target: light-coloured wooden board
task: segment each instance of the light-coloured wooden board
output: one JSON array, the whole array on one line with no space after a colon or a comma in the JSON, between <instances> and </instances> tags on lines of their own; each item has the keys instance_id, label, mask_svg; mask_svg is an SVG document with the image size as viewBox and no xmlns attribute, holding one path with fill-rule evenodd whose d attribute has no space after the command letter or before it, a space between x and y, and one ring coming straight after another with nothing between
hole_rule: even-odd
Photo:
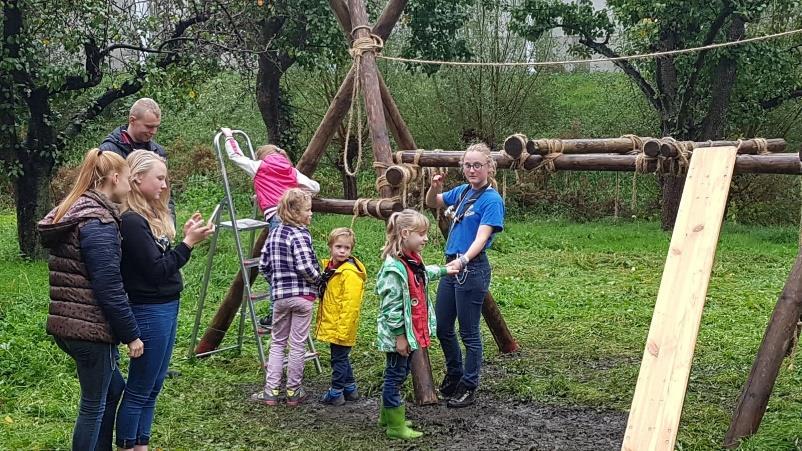
<instances>
[{"instance_id":1,"label":"light-coloured wooden board","mask_svg":"<svg viewBox=\"0 0 802 451\"><path fill-rule=\"evenodd\" d=\"M736 157L736 147L715 147L694 149L684 188L648 335L622 447L623 451L673 450L674 446L703 309Z\"/></svg>"}]
</instances>

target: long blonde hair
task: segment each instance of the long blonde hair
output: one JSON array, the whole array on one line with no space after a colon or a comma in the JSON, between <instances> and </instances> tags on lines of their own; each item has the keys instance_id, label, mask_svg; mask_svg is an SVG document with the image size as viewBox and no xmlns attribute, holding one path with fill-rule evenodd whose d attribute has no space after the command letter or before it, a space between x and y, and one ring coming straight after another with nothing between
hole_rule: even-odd
<instances>
[{"instance_id":1,"label":"long blonde hair","mask_svg":"<svg viewBox=\"0 0 802 451\"><path fill-rule=\"evenodd\" d=\"M410 209L405 209L400 212L396 212L391 215L387 222L386 231L386 239L382 251L381 258L383 260L390 256L397 258L401 256L403 252L402 240L402 231L406 230L415 231L428 231L429 225L430 224L428 218L416 210Z\"/></svg>"},{"instance_id":2,"label":"long blonde hair","mask_svg":"<svg viewBox=\"0 0 802 451\"><path fill-rule=\"evenodd\" d=\"M126 160L119 155L111 151L102 151L97 148L93 148L86 153L73 186L71 190L58 207L54 216L53 221L55 223L59 222L82 194L91 189L98 189L103 186L108 176L115 173L122 174L127 165Z\"/></svg>"},{"instance_id":3,"label":"long blonde hair","mask_svg":"<svg viewBox=\"0 0 802 451\"><path fill-rule=\"evenodd\" d=\"M478 152L485 155L485 163L488 167L488 182L495 188L497 188L497 183L495 177L497 169L497 165L495 159L492 157L491 150L487 144L483 143L476 143L469 146L468 147L460 158L459 164L461 168L463 166L465 154L472 152Z\"/></svg>"},{"instance_id":4,"label":"long blonde hair","mask_svg":"<svg viewBox=\"0 0 802 451\"><path fill-rule=\"evenodd\" d=\"M277 213L282 222L288 225L299 227L304 226L301 213L307 205L311 208L311 195L307 192L297 188L293 188L285 192L279 202L277 209Z\"/></svg>"},{"instance_id":5,"label":"long blonde hair","mask_svg":"<svg viewBox=\"0 0 802 451\"><path fill-rule=\"evenodd\" d=\"M175 237L176 233L174 222L168 206L170 196L169 181L167 187L158 200L148 201L141 192L139 186L135 181L137 177L153 169L156 163L160 162L167 166L166 160L154 152L140 149L135 151L128 155L127 159L131 172L130 176L131 186L131 191L123 207L123 211L131 210L141 215L148 221L152 233L156 238L167 237L170 241Z\"/></svg>"}]
</instances>

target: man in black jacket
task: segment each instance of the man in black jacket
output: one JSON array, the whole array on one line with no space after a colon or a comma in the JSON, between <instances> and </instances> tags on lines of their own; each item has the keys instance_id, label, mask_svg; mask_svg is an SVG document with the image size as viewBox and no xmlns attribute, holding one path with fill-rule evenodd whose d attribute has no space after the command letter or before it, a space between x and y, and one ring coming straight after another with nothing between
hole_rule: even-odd
<instances>
[{"instance_id":1,"label":"man in black jacket","mask_svg":"<svg viewBox=\"0 0 802 451\"><path fill-rule=\"evenodd\" d=\"M130 110L127 125L121 125L110 133L99 146L101 150L114 152L125 158L134 150L143 149L151 151L166 159L165 149L153 139L157 133L161 123L161 111L159 106L152 98L139 98L132 106ZM175 222L175 204L171 193L168 206Z\"/></svg>"},{"instance_id":2,"label":"man in black jacket","mask_svg":"<svg viewBox=\"0 0 802 451\"><path fill-rule=\"evenodd\" d=\"M153 100L149 98L140 98L131 107L128 119L128 124L120 126L110 133L99 146L101 150L114 152L126 158L133 150L144 149L155 152L159 155L166 158L165 149L153 139L161 125L161 111L159 105Z\"/></svg>"}]
</instances>

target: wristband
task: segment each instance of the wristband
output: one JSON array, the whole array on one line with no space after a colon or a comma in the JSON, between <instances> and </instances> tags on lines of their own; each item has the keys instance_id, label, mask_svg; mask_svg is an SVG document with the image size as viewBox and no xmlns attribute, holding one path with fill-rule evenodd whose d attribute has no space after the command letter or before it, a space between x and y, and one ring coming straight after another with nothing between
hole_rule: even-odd
<instances>
[{"instance_id":1,"label":"wristband","mask_svg":"<svg viewBox=\"0 0 802 451\"><path fill-rule=\"evenodd\" d=\"M464 255L463 255L459 257L459 261L461 262L463 268L465 268L467 265L469 261L469 259Z\"/></svg>"}]
</instances>

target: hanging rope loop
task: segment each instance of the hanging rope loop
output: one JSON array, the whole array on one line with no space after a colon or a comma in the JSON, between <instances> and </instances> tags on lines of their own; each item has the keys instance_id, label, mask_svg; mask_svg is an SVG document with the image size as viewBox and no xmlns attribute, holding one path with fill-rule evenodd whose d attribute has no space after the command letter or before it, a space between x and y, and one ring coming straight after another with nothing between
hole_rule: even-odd
<instances>
[{"instance_id":1,"label":"hanging rope loop","mask_svg":"<svg viewBox=\"0 0 802 451\"><path fill-rule=\"evenodd\" d=\"M361 90L361 63L362 57L365 53L370 52L379 53L383 47L383 40L378 36L371 33L368 37L355 38L349 51L353 59L353 74L354 78L351 96L351 106L349 110L346 134L344 142L343 165L344 170L348 176L354 177L358 173L362 160L362 116L361 105L359 101ZM356 110L357 132L357 160L353 169L350 166L348 154L349 152L349 144L353 122L354 110ZM353 37L358 29L366 29L370 32L370 27L364 25L355 27L351 31Z\"/></svg>"}]
</instances>

